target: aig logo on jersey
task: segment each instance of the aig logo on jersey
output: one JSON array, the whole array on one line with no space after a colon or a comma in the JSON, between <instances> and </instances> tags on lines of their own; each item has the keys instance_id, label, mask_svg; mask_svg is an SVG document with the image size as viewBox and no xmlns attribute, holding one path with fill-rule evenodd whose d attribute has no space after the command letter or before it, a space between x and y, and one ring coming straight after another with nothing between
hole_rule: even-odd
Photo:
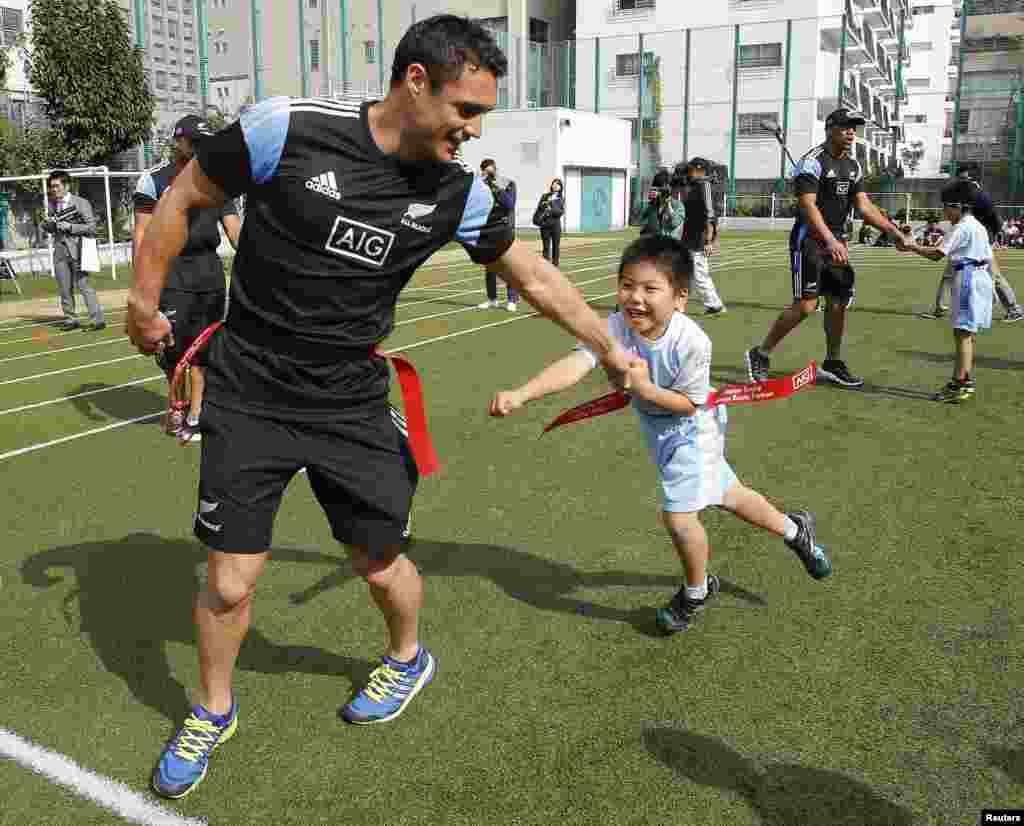
<instances>
[{"instance_id":1,"label":"aig logo on jersey","mask_svg":"<svg viewBox=\"0 0 1024 826\"><path fill-rule=\"evenodd\" d=\"M335 221L330 235L325 245L326 250L341 256L379 267L384 266L395 240L395 233L343 217L338 217Z\"/></svg>"},{"instance_id":2,"label":"aig logo on jersey","mask_svg":"<svg viewBox=\"0 0 1024 826\"><path fill-rule=\"evenodd\" d=\"M847 180L839 180L836 184L836 191L838 195L848 195L850 187L850 182Z\"/></svg>"}]
</instances>

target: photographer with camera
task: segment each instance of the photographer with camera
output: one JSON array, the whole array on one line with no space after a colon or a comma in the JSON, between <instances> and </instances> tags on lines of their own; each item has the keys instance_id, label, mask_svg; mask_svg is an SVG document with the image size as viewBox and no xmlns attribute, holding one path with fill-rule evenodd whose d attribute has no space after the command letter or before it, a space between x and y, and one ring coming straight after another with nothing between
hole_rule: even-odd
<instances>
[{"instance_id":1,"label":"photographer with camera","mask_svg":"<svg viewBox=\"0 0 1024 826\"><path fill-rule=\"evenodd\" d=\"M705 315L716 315L725 313L726 309L710 275L709 259L713 252L718 231L711 191L711 180L707 177L711 162L699 157L695 157L687 163L676 165L673 177L673 187L683 188L686 192L685 203L686 216L681 237L683 243L691 252L694 262L692 285L702 299L705 306Z\"/></svg>"},{"instance_id":2,"label":"photographer with camera","mask_svg":"<svg viewBox=\"0 0 1024 826\"><path fill-rule=\"evenodd\" d=\"M511 224L514 233L515 223L516 186L515 181L498 178L496 162L489 158L482 161L480 166L481 178L491 191L494 201L494 210L491 214L499 220ZM488 300L478 305L478 309L496 309L501 306L498 298L497 273L488 268L485 272L486 289ZM516 312L520 295L510 284L507 288L507 300L506 309L510 312Z\"/></svg>"},{"instance_id":3,"label":"photographer with camera","mask_svg":"<svg viewBox=\"0 0 1024 826\"><path fill-rule=\"evenodd\" d=\"M682 203L674 198L671 183L672 177L669 171L663 168L658 170L654 176L647 197L647 203L640 214L641 228L641 236L658 235L679 239L679 232L685 217L685 209Z\"/></svg>"}]
</instances>

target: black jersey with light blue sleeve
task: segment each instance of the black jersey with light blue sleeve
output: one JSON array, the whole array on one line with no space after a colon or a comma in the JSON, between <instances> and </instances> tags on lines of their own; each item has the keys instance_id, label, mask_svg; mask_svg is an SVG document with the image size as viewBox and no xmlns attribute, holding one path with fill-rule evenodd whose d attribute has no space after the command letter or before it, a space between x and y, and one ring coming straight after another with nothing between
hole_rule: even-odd
<instances>
[{"instance_id":1,"label":"black jersey with light blue sleeve","mask_svg":"<svg viewBox=\"0 0 1024 826\"><path fill-rule=\"evenodd\" d=\"M392 332L397 298L418 267L453 239L461 243L476 263L488 263L502 256L515 238L511 224L496 217L491 193L467 168L452 162L407 163L377 147L367 118L372 103L353 104L321 99L272 98L247 109L236 123L198 144L198 159L203 172L229 196L246 195L245 221L234 265L225 335L215 337L210 356L208 391L213 402L294 420L320 420L361 402L381 399L387 395L387 370L382 361L365 359L365 355Z\"/></svg>"},{"instance_id":2,"label":"black jersey with light blue sleeve","mask_svg":"<svg viewBox=\"0 0 1024 826\"><path fill-rule=\"evenodd\" d=\"M856 159L848 155L838 159L830 153L827 143L816 147L803 156L797 165L794 186L797 196L813 192L816 196L816 204L826 224L837 239L846 239L846 225L853 211L856 195L864 191L862 167ZM807 218L800 209L797 224L808 224Z\"/></svg>"}]
</instances>

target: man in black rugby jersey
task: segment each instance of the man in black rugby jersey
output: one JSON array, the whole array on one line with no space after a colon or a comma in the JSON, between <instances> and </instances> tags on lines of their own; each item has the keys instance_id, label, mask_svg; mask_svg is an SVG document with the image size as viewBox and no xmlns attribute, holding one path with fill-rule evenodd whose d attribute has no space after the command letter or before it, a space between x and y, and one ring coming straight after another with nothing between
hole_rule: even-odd
<instances>
[{"instance_id":1,"label":"man in black rugby jersey","mask_svg":"<svg viewBox=\"0 0 1024 826\"><path fill-rule=\"evenodd\" d=\"M515 242L510 222L495 219L492 192L470 171L453 161L461 143L480 134L481 116L497 105L497 80L506 73L507 61L487 30L468 20L443 14L417 23L404 35L396 51L388 96L381 102L352 105L320 100L271 99L246 109L238 122L200 144L197 155L159 202L141 247L129 301L128 335L144 353L158 350L170 327L158 311L158 297L170 264L186 239L188 209L219 206L227 198L247 193L247 212L231 281L229 309L224 327L209 343L196 535L210 547L208 585L196 600L201 686L199 701L163 752L152 785L163 797L184 797L204 778L210 752L236 732L238 710L230 677L249 622L255 585L268 557L274 516L289 479L303 466L338 540L349 547L354 568L364 577L388 628L386 654L364 689L341 710L343 718L356 724L393 720L434 676L436 660L417 640L422 581L400 545L417 477L389 411L387 366L371 352L392 330L397 295L422 263L452 239L461 242L476 263L493 266L528 302L597 352L614 383L623 384L630 361L576 288L538 254Z\"/></svg>"},{"instance_id":2,"label":"man in black rugby jersey","mask_svg":"<svg viewBox=\"0 0 1024 826\"><path fill-rule=\"evenodd\" d=\"M756 382L768 379L770 355L783 338L818 308L819 296L825 296L826 357L817 370L820 377L845 387L860 387L864 380L849 371L841 353L847 310L855 295L855 274L849 260L847 226L855 206L860 211L865 222L887 233L901 250L907 240L899 230L870 200L863 187L863 169L852 153L856 138L856 128L865 123L864 117L845 109L838 109L830 114L825 123L827 140L804 155L797 166L794 184L800 210L790 236L793 304L780 314L761 345L750 348L745 355L750 381Z\"/></svg>"}]
</instances>

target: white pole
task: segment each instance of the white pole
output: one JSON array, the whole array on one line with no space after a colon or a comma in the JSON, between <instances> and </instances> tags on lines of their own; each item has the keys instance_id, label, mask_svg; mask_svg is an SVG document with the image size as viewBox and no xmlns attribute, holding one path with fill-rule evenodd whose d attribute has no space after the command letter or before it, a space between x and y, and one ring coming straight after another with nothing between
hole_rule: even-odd
<instances>
[{"instance_id":1,"label":"white pole","mask_svg":"<svg viewBox=\"0 0 1024 826\"><path fill-rule=\"evenodd\" d=\"M112 212L110 182L110 172L108 167L104 165L98 168L103 170L105 190L109 248L111 273L113 280L117 280L114 247L114 238L112 220Z\"/></svg>"},{"instance_id":2,"label":"white pole","mask_svg":"<svg viewBox=\"0 0 1024 826\"><path fill-rule=\"evenodd\" d=\"M910 192L906 192L906 223L909 225L911 221L911 209L912 197Z\"/></svg>"},{"instance_id":3,"label":"white pole","mask_svg":"<svg viewBox=\"0 0 1024 826\"><path fill-rule=\"evenodd\" d=\"M51 277L56 281L53 251L52 235L47 233L47 245L49 261L49 266ZM48 213L47 206L47 177L44 173L40 178L43 196L43 201L44 215Z\"/></svg>"},{"instance_id":4,"label":"white pole","mask_svg":"<svg viewBox=\"0 0 1024 826\"><path fill-rule=\"evenodd\" d=\"M773 229L775 227L776 211L776 195L773 191L771 194L771 210L770 214L771 218L771 225Z\"/></svg>"}]
</instances>

